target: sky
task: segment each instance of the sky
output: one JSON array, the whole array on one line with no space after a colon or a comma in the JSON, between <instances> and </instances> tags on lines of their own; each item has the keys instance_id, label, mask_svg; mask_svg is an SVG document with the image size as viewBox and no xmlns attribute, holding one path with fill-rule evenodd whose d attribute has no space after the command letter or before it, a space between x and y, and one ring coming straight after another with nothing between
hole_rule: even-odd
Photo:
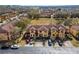
<instances>
[{"instance_id":1,"label":"sky","mask_svg":"<svg viewBox=\"0 0 79 59\"><path fill-rule=\"evenodd\" d=\"M59 5L79 5L79 0L0 0L0 5L32 5L30 6L34 5L32 6L36 5L38 6L41 5L45 5L43 6L48 5L46 6L50 5L52 6L56 5L54 6Z\"/></svg>"}]
</instances>

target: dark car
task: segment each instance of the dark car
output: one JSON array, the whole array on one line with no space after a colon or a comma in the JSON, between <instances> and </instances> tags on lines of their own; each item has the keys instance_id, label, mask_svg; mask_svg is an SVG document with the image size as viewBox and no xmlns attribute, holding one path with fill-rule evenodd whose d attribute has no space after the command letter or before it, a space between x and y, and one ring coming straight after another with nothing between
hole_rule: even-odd
<instances>
[{"instance_id":1,"label":"dark car","mask_svg":"<svg viewBox=\"0 0 79 59\"><path fill-rule=\"evenodd\" d=\"M10 44L9 41L5 40L1 40L3 41L0 41L0 49L9 49L10 48Z\"/></svg>"},{"instance_id":2,"label":"dark car","mask_svg":"<svg viewBox=\"0 0 79 59\"><path fill-rule=\"evenodd\" d=\"M48 40L48 46L52 46L52 44L51 40Z\"/></svg>"},{"instance_id":3,"label":"dark car","mask_svg":"<svg viewBox=\"0 0 79 59\"><path fill-rule=\"evenodd\" d=\"M8 45L2 45L0 49L4 50L5 49L9 49L11 47Z\"/></svg>"}]
</instances>

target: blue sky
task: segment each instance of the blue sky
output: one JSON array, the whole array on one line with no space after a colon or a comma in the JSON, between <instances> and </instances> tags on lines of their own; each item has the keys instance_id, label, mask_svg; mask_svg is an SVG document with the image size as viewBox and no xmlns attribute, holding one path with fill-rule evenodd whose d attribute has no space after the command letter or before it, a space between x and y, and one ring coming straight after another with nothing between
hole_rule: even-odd
<instances>
[{"instance_id":1,"label":"blue sky","mask_svg":"<svg viewBox=\"0 0 79 59\"><path fill-rule=\"evenodd\" d=\"M79 0L0 0L0 5L54 5L52 6L57 5L79 5Z\"/></svg>"}]
</instances>

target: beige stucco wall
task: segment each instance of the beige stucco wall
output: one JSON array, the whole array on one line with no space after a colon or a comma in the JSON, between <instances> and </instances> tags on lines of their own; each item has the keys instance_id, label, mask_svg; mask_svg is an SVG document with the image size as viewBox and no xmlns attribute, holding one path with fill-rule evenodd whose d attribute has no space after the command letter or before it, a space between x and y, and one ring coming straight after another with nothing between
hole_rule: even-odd
<instances>
[{"instance_id":1,"label":"beige stucco wall","mask_svg":"<svg viewBox=\"0 0 79 59\"><path fill-rule=\"evenodd\" d=\"M1 35L0 33L0 40L8 40L7 37L7 35L2 33Z\"/></svg>"}]
</instances>

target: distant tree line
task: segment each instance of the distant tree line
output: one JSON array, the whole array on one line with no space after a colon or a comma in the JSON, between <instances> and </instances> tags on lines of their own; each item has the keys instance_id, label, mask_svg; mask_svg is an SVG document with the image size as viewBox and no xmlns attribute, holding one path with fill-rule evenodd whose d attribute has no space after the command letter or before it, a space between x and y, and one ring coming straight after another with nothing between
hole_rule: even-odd
<instances>
[{"instance_id":1,"label":"distant tree line","mask_svg":"<svg viewBox=\"0 0 79 59\"><path fill-rule=\"evenodd\" d=\"M73 18L79 18L79 13L71 13L73 14L65 13L59 13L57 14L56 14L52 17L54 18L58 18L67 19L68 17ZM28 17L32 19L45 18L50 18L52 16L50 15L46 16L42 16L38 13L28 13Z\"/></svg>"},{"instance_id":2,"label":"distant tree line","mask_svg":"<svg viewBox=\"0 0 79 59\"><path fill-rule=\"evenodd\" d=\"M69 16L72 18L74 18L78 17L79 19L79 13L73 13Z\"/></svg>"},{"instance_id":3,"label":"distant tree line","mask_svg":"<svg viewBox=\"0 0 79 59\"><path fill-rule=\"evenodd\" d=\"M73 18L79 18L79 13L72 12L74 13L58 13L54 15L54 18L63 18L67 19L68 17Z\"/></svg>"}]
</instances>

